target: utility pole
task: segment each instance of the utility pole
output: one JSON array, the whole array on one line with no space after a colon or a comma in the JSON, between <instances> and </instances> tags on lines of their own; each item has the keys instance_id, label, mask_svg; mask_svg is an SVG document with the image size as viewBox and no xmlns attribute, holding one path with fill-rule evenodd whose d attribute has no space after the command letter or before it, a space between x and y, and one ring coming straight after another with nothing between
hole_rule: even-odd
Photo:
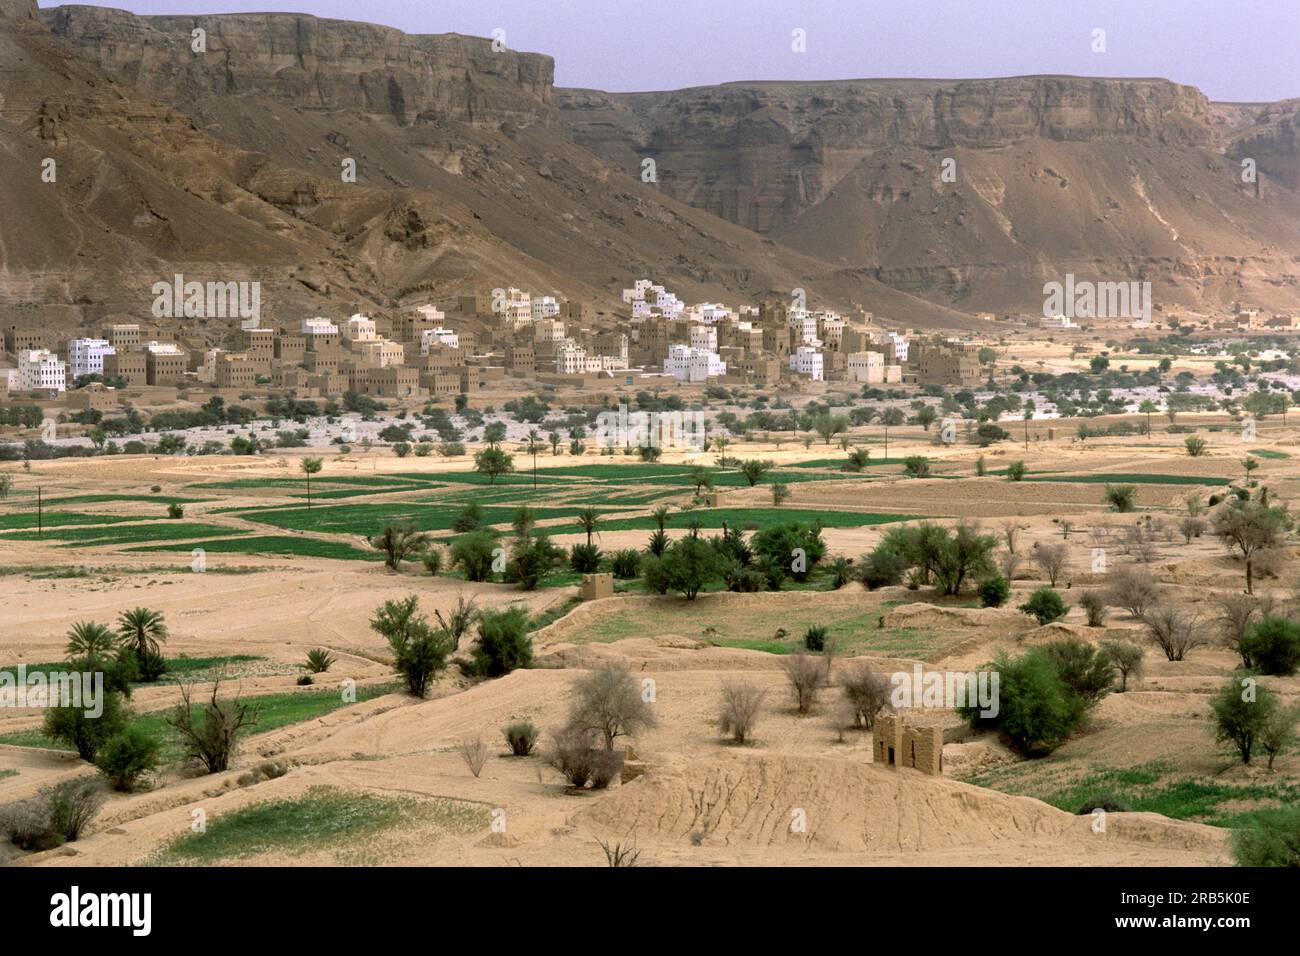
<instances>
[{"instance_id":1,"label":"utility pole","mask_svg":"<svg viewBox=\"0 0 1300 956\"><path fill-rule=\"evenodd\" d=\"M42 490L39 485L37 489L38 495L38 538L42 537L43 531L43 507Z\"/></svg>"}]
</instances>

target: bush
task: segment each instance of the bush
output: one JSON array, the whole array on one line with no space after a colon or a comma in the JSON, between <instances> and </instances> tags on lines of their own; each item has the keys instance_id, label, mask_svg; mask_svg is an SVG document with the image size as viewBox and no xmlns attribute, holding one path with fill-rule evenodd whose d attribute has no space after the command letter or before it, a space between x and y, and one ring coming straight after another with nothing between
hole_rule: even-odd
<instances>
[{"instance_id":1,"label":"bush","mask_svg":"<svg viewBox=\"0 0 1300 956\"><path fill-rule=\"evenodd\" d=\"M182 740L187 757L201 762L209 774L226 771L240 736L256 723L257 709L237 697L232 700L219 700L219 680L213 686L209 705L196 707L192 704L190 686L182 684L180 689L182 700L168 720L168 724L175 729Z\"/></svg>"},{"instance_id":2,"label":"bush","mask_svg":"<svg viewBox=\"0 0 1300 956\"><path fill-rule=\"evenodd\" d=\"M468 582L483 582L488 580L493 572L493 563L498 543L497 533L490 530L480 530L465 534L455 539L450 550L450 567L462 569Z\"/></svg>"},{"instance_id":3,"label":"bush","mask_svg":"<svg viewBox=\"0 0 1300 956\"><path fill-rule=\"evenodd\" d=\"M157 768L161 743L139 726L131 726L116 735L108 739L100 750L95 761L97 767L108 779L113 789L125 792L132 790L141 776Z\"/></svg>"},{"instance_id":4,"label":"bush","mask_svg":"<svg viewBox=\"0 0 1300 956\"><path fill-rule=\"evenodd\" d=\"M1194 436L1189 436L1185 441L1185 446L1187 453L1191 457L1201 457L1205 455L1207 450L1207 442L1202 438Z\"/></svg>"},{"instance_id":5,"label":"bush","mask_svg":"<svg viewBox=\"0 0 1300 956\"><path fill-rule=\"evenodd\" d=\"M571 547L569 557L569 563L572 570L578 573L594 573L599 569L602 553L598 545L578 543Z\"/></svg>"},{"instance_id":6,"label":"bush","mask_svg":"<svg viewBox=\"0 0 1300 956\"><path fill-rule=\"evenodd\" d=\"M1088 627L1100 627L1104 625L1108 609L1106 602L1102 595L1096 591L1089 591L1082 594L1079 599L1079 605L1084 609Z\"/></svg>"},{"instance_id":7,"label":"bush","mask_svg":"<svg viewBox=\"0 0 1300 956\"><path fill-rule=\"evenodd\" d=\"M885 676L877 672L867 662L859 662L851 667L841 678L841 689L854 726L869 730L873 727L876 715L882 710L890 708L890 684Z\"/></svg>"},{"instance_id":8,"label":"bush","mask_svg":"<svg viewBox=\"0 0 1300 956\"><path fill-rule=\"evenodd\" d=\"M463 760L475 778L479 777L487 758L487 748L481 737L462 739L458 749Z\"/></svg>"},{"instance_id":9,"label":"bush","mask_svg":"<svg viewBox=\"0 0 1300 956\"><path fill-rule=\"evenodd\" d=\"M419 611L417 597L412 595L401 601L388 600L377 610L376 615L370 622L370 627L386 639L394 655L393 668L406 680L408 692L423 699L432 680L446 667L448 659L457 649L455 639L443 629L433 627Z\"/></svg>"},{"instance_id":10,"label":"bush","mask_svg":"<svg viewBox=\"0 0 1300 956\"><path fill-rule=\"evenodd\" d=\"M463 534L475 531L483 527L483 507L476 502L469 502L461 510L453 521L452 531Z\"/></svg>"},{"instance_id":11,"label":"bush","mask_svg":"<svg viewBox=\"0 0 1300 956\"><path fill-rule=\"evenodd\" d=\"M1015 482L1022 481L1027 474L1027 468L1024 461L1018 460L1009 463L1006 470L1008 480Z\"/></svg>"},{"instance_id":12,"label":"bush","mask_svg":"<svg viewBox=\"0 0 1300 956\"><path fill-rule=\"evenodd\" d=\"M322 648L315 648L308 652L305 667L312 673L325 673L335 663L335 659L331 652Z\"/></svg>"},{"instance_id":13,"label":"bush","mask_svg":"<svg viewBox=\"0 0 1300 956\"><path fill-rule=\"evenodd\" d=\"M1035 590L1026 603L1017 607L1019 611L1032 615L1037 619L1041 626L1064 617L1068 612L1068 607L1060 594L1050 588L1045 587Z\"/></svg>"},{"instance_id":14,"label":"bush","mask_svg":"<svg viewBox=\"0 0 1300 956\"><path fill-rule=\"evenodd\" d=\"M1200 629L1198 619L1178 607L1166 606L1150 610L1143 618L1149 636L1165 654L1169 661L1182 661L1191 649L1207 642L1200 635Z\"/></svg>"},{"instance_id":15,"label":"bush","mask_svg":"<svg viewBox=\"0 0 1300 956\"><path fill-rule=\"evenodd\" d=\"M567 728L604 741L606 750L612 749L616 736L631 735L656 725L657 721L648 704L642 697L640 688L625 664L610 662L574 682L571 694L571 708Z\"/></svg>"},{"instance_id":16,"label":"bush","mask_svg":"<svg viewBox=\"0 0 1300 956\"><path fill-rule=\"evenodd\" d=\"M524 757L531 755L537 744L540 733L537 727L529 720L520 720L512 723L503 728L502 732L513 756Z\"/></svg>"},{"instance_id":17,"label":"bush","mask_svg":"<svg viewBox=\"0 0 1300 956\"><path fill-rule=\"evenodd\" d=\"M1064 683L1052 658L1043 648L1035 648L1018 658L1010 658L1003 654L986 667L1000 674L997 715L982 717L977 701L956 709L973 729L995 729L1014 750L1029 756L1043 756L1060 746L1080 723L1087 711L1086 701L1072 694Z\"/></svg>"},{"instance_id":18,"label":"bush","mask_svg":"<svg viewBox=\"0 0 1300 956\"><path fill-rule=\"evenodd\" d=\"M1094 704L1109 693L1115 678L1115 669L1108 655L1104 652L1083 641L1072 638L1046 644L1042 648L1054 662L1059 676L1069 690L1089 703Z\"/></svg>"},{"instance_id":19,"label":"bush","mask_svg":"<svg viewBox=\"0 0 1300 956\"><path fill-rule=\"evenodd\" d=\"M179 519L184 517L184 507L179 503L172 502L168 505L167 512L168 518L173 519Z\"/></svg>"},{"instance_id":20,"label":"bush","mask_svg":"<svg viewBox=\"0 0 1300 956\"><path fill-rule=\"evenodd\" d=\"M43 730L46 736L72 746L77 752L80 758L93 763L99 751L108 740L124 730L127 724L128 715L120 694L105 690L102 696L102 712L96 716L87 716L85 706L52 707L47 710L44 717Z\"/></svg>"},{"instance_id":21,"label":"bush","mask_svg":"<svg viewBox=\"0 0 1300 956\"><path fill-rule=\"evenodd\" d=\"M528 635L528 615L522 607L515 606L499 611L483 611L478 624L478 637L472 651L472 660L461 668L467 675L479 677L499 677L518 669L531 666L533 655L532 642Z\"/></svg>"},{"instance_id":22,"label":"bush","mask_svg":"<svg viewBox=\"0 0 1300 956\"><path fill-rule=\"evenodd\" d=\"M916 478L927 477L930 475L930 463L928 457L921 455L912 455L904 458L903 462L904 470L904 474L908 477Z\"/></svg>"},{"instance_id":23,"label":"bush","mask_svg":"<svg viewBox=\"0 0 1300 956\"><path fill-rule=\"evenodd\" d=\"M1136 485L1115 485L1105 484L1104 489L1104 499L1115 512L1125 513L1133 511L1136 494Z\"/></svg>"},{"instance_id":24,"label":"bush","mask_svg":"<svg viewBox=\"0 0 1300 956\"><path fill-rule=\"evenodd\" d=\"M730 736L733 742L739 745L745 745L752 737L766 692L750 682L724 681L719 725L722 734Z\"/></svg>"},{"instance_id":25,"label":"bush","mask_svg":"<svg viewBox=\"0 0 1300 956\"><path fill-rule=\"evenodd\" d=\"M517 539L506 568L506 581L514 583L518 583L523 590L536 590L543 578L550 574L563 557L563 551L551 542L548 536L540 535Z\"/></svg>"},{"instance_id":26,"label":"bush","mask_svg":"<svg viewBox=\"0 0 1300 956\"><path fill-rule=\"evenodd\" d=\"M1082 816L1090 815L1098 810L1110 813L1130 812L1130 806L1113 795L1108 793L1103 793L1091 797L1081 803L1074 814Z\"/></svg>"},{"instance_id":27,"label":"bush","mask_svg":"<svg viewBox=\"0 0 1300 956\"><path fill-rule=\"evenodd\" d=\"M803 640L805 648L809 651L815 653L820 653L824 650L828 631L828 627L817 625L809 627L806 631Z\"/></svg>"},{"instance_id":28,"label":"bush","mask_svg":"<svg viewBox=\"0 0 1300 956\"><path fill-rule=\"evenodd\" d=\"M1216 741L1229 742L1237 751L1243 764L1249 764L1256 748L1274 717L1274 712L1280 705L1276 694L1261 684L1253 684L1253 694L1247 691L1246 681L1234 675L1210 701L1215 723Z\"/></svg>"},{"instance_id":29,"label":"bush","mask_svg":"<svg viewBox=\"0 0 1300 956\"><path fill-rule=\"evenodd\" d=\"M811 710L821 689L825 686L828 668L823 661L800 650L783 658L782 663L799 714L806 714Z\"/></svg>"},{"instance_id":30,"label":"bush","mask_svg":"<svg viewBox=\"0 0 1300 956\"><path fill-rule=\"evenodd\" d=\"M310 686L314 685L314 677L310 674L302 674L297 678L296 683L297 686Z\"/></svg>"},{"instance_id":31,"label":"bush","mask_svg":"<svg viewBox=\"0 0 1300 956\"><path fill-rule=\"evenodd\" d=\"M621 773L624 763L625 755L623 751L603 750L597 748L593 750L592 757L591 789L596 790L606 789L613 779Z\"/></svg>"},{"instance_id":32,"label":"bush","mask_svg":"<svg viewBox=\"0 0 1300 956\"><path fill-rule=\"evenodd\" d=\"M639 572L641 560L640 552L634 549L621 549L611 555L611 568L616 578L623 579L635 579Z\"/></svg>"},{"instance_id":33,"label":"bush","mask_svg":"<svg viewBox=\"0 0 1300 956\"><path fill-rule=\"evenodd\" d=\"M443 565L443 556L441 551L435 547L431 547L423 553L421 560L426 570L431 576L435 576L439 574Z\"/></svg>"},{"instance_id":34,"label":"bush","mask_svg":"<svg viewBox=\"0 0 1300 956\"><path fill-rule=\"evenodd\" d=\"M1102 642L1101 648L1120 675L1121 681L1120 693L1126 692L1128 680L1130 676L1137 680L1142 679L1144 653L1140 645L1124 640L1108 640Z\"/></svg>"},{"instance_id":35,"label":"bush","mask_svg":"<svg viewBox=\"0 0 1300 956\"><path fill-rule=\"evenodd\" d=\"M901 581L904 573L907 569L907 561L897 553L879 548L862 558L859 578L870 591L880 587L898 585Z\"/></svg>"},{"instance_id":36,"label":"bush","mask_svg":"<svg viewBox=\"0 0 1300 956\"><path fill-rule=\"evenodd\" d=\"M1106 603L1129 611L1134 618L1139 619L1144 617L1148 609L1156 604L1160 597L1160 588L1149 573L1135 568L1128 568L1123 571L1115 571L1108 575L1108 583L1106 591Z\"/></svg>"},{"instance_id":37,"label":"bush","mask_svg":"<svg viewBox=\"0 0 1300 956\"><path fill-rule=\"evenodd\" d=\"M1236 865L1246 867L1300 867L1300 806L1293 805L1261 810L1247 815L1244 825L1232 832L1231 847Z\"/></svg>"},{"instance_id":38,"label":"bush","mask_svg":"<svg viewBox=\"0 0 1300 956\"><path fill-rule=\"evenodd\" d=\"M729 565L726 559L708 542L698 537L687 536L674 541L658 562L647 562L645 577L647 585L664 593L670 590L676 591L691 601L709 583L722 579Z\"/></svg>"},{"instance_id":39,"label":"bush","mask_svg":"<svg viewBox=\"0 0 1300 956\"><path fill-rule=\"evenodd\" d=\"M31 798L0 808L0 831L8 840L21 849L34 852L51 849L64 843L77 840L102 806L105 798L97 782L91 778L81 777L43 789Z\"/></svg>"},{"instance_id":40,"label":"bush","mask_svg":"<svg viewBox=\"0 0 1300 956\"><path fill-rule=\"evenodd\" d=\"M564 776L570 786L575 789L580 789L586 786L592 778L595 767L595 750L592 746L592 739L590 734L571 729L567 729L552 733L551 747L546 755L547 762Z\"/></svg>"},{"instance_id":41,"label":"bush","mask_svg":"<svg viewBox=\"0 0 1300 956\"><path fill-rule=\"evenodd\" d=\"M1263 674L1277 676L1289 676L1295 674L1300 665L1300 623L1277 616L1270 616L1262 619L1251 628L1239 643L1239 650L1244 659L1249 660L1254 668Z\"/></svg>"},{"instance_id":42,"label":"bush","mask_svg":"<svg viewBox=\"0 0 1300 956\"><path fill-rule=\"evenodd\" d=\"M978 585L978 591L982 607L994 608L1003 606L1010 597L1011 590L1009 581L1005 578L999 576L985 579Z\"/></svg>"}]
</instances>

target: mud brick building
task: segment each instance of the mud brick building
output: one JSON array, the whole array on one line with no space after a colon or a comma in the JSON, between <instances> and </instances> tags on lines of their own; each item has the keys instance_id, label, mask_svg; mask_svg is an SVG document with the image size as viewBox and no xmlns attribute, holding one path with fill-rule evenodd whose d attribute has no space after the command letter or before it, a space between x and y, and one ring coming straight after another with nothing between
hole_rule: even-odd
<instances>
[{"instance_id":1,"label":"mud brick building","mask_svg":"<svg viewBox=\"0 0 1300 956\"><path fill-rule=\"evenodd\" d=\"M916 769L928 775L942 775L943 730L941 726L918 726L907 724L902 716L881 714L876 716L873 728L874 748L873 761L879 764L895 768L902 767Z\"/></svg>"}]
</instances>

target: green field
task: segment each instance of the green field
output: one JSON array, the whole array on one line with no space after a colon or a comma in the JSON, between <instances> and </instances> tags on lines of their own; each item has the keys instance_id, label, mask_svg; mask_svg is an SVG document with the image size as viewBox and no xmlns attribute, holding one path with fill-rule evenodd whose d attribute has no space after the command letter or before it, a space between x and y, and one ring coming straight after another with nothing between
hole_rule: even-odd
<instances>
[{"instance_id":1,"label":"green field","mask_svg":"<svg viewBox=\"0 0 1300 956\"><path fill-rule=\"evenodd\" d=\"M206 540L200 545L207 553L225 553L290 555L345 560L359 560L376 561L384 559L379 552L362 550L345 543L313 538L275 535L254 535L244 538ZM131 552L188 552L193 548L190 543L143 546L126 549Z\"/></svg>"},{"instance_id":2,"label":"green field","mask_svg":"<svg viewBox=\"0 0 1300 956\"><path fill-rule=\"evenodd\" d=\"M724 523L730 528L748 529L754 527L761 529L792 522L811 524L818 521L825 528L850 528L913 520L917 517L913 515L784 508L698 508L687 511L676 511L671 513L666 527L668 531L687 528L692 520L698 518L705 529L720 529ZM645 530L650 531L658 526L651 516L628 518L606 518L597 526L600 531Z\"/></svg>"},{"instance_id":3,"label":"green field","mask_svg":"<svg viewBox=\"0 0 1300 956\"><path fill-rule=\"evenodd\" d=\"M131 522L141 520L143 516L102 515L73 512L45 512L41 516L34 511L6 514L0 514L0 530L35 529L40 525L45 528L52 528L87 525L100 525ZM160 510L165 510L165 503L160 501Z\"/></svg>"},{"instance_id":4,"label":"green field","mask_svg":"<svg viewBox=\"0 0 1300 956\"><path fill-rule=\"evenodd\" d=\"M346 705L336 690L316 690L248 697L247 701L257 705L257 720L250 733L263 733L323 716ZM171 710L163 710L138 715L133 719L134 724L162 741L164 761L175 762L184 758L182 740L167 722ZM38 729L0 735L0 743L65 751L73 748L47 736ZM356 689L356 702L360 703L392 692L396 685L386 684Z\"/></svg>"},{"instance_id":5,"label":"green field","mask_svg":"<svg viewBox=\"0 0 1300 956\"><path fill-rule=\"evenodd\" d=\"M168 671L157 683L163 684L174 683L184 680L197 680L210 679L231 665L262 661L266 658L250 655L238 655L207 657L191 657L182 655L174 658L170 657L166 658ZM26 674L60 672L68 671L69 663L61 662L30 664L26 665ZM16 675L18 664L0 665L0 671ZM151 686L138 681L135 686Z\"/></svg>"},{"instance_id":6,"label":"green field","mask_svg":"<svg viewBox=\"0 0 1300 956\"><path fill-rule=\"evenodd\" d=\"M39 534L35 531L22 531L0 536L0 543L6 540L49 540L66 542L65 547L107 546L153 541L170 541L219 537L243 533L237 529L201 523L186 523L165 520L149 524L117 525L106 528L64 528Z\"/></svg>"},{"instance_id":7,"label":"green field","mask_svg":"<svg viewBox=\"0 0 1300 956\"><path fill-rule=\"evenodd\" d=\"M380 796L317 785L297 798L266 801L213 817L204 833L186 833L172 841L150 862L157 865L201 865L268 852L280 852L295 855L326 848L352 850L348 863L380 863L381 859L367 860L365 844L381 833L403 824L419 826L424 841L431 825L439 833L466 834L485 829L489 812L485 805L447 799Z\"/></svg>"},{"instance_id":8,"label":"green field","mask_svg":"<svg viewBox=\"0 0 1300 956\"><path fill-rule=\"evenodd\" d=\"M1102 484L1151 484L1228 486L1231 479L1214 477L1179 475L1127 473L1069 475L1047 474L1031 474L1022 479L1027 482L1048 482Z\"/></svg>"},{"instance_id":9,"label":"green field","mask_svg":"<svg viewBox=\"0 0 1300 956\"><path fill-rule=\"evenodd\" d=\"M249 520L286 529L370 536L377 534L390 524L408 523L423 531L450 531L462 508L436 505L423 505L412 502L375 503L315 508L272 509L246 513L242 516ZM490 506L483 508L483 521L488 524L510 525L516 511L515 507ZM573 518L580 509L573 507L540 507L532 509L537 520Z\"/></svg>"}]
</instances>

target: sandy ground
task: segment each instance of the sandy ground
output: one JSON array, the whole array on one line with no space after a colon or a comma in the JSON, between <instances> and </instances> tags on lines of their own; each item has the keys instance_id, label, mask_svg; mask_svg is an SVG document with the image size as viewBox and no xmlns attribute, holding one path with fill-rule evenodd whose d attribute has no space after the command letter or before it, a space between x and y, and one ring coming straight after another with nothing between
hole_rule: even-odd
<instances>
[{"instance_id":1,"label":"sandy ground","mask_svg":"<svg viewBox=\"0 0 1300 956\"><path fill-rule=\"evenodd\" d=\"M707 643L706 626L764 638L783 615L884 615L886 626L940 636L936 655L864 654L879 667L977 668L995 653L1070 633L1090 639L1139 633L1139 625L1116 611L1101 631L1086 628L1078 607L1061 624L1042 630L1016 611L918 607L932 596L898 587L871 594L856 585L834 594L703 595L693 606L675 598L619 597L582 606L536 636L540 667L478 685L447 675L425 702L395 693L247 739L231 772L203 778L168 770L145 792L111 796L88 836L62 849L24 858L27 864L125 865L144 862L188 828L197 808L214 818L263 800L298 796L321 784L378 794L446 798L482 814L468 833L421 821L383 832L363 847L325 845L300 854L262 853L241 863L393 863L475 865L604 865L598 840L635 842L645 862L669 865L1219 865L1227 863L1226 830L1147 814L1111 814L1105 831L1039 801L965 783L955 777L985 766L1032 774L1162 759L1210 776L1238 772L1210 740L1207 699L1234 665L1231 653L1209 645L1172 664L1152 649L1141 686L1101 702L1089 727L1041 768L1018 761L994 740L963 736L949 713L944 778L872 765L870 734L836 731L831 694L807 717L792 712L779 657ZM187 552L147 554L6 540L0 534L0 565L86 567L85 578L0 575L0 664L59 660L68 628L80 620L107 620L137 604L164 611L170 628L168 654L252 654L267 660L236 682L246 695L289 691L307 649L327 646L340 660L319 686L390 679L388 649L367 623L381 601L416 593L426 614L470 593L483 608L523 603L533 614L570 599L574 588L536 592L384 570L380 563L234 554L209 556L225 573L191 573ZM1068 593L1103 581L1092 569L1097 541L1106 540L1108 568L1132 566L1118 536L1139 517L1103 511L1102 485L975 479L973 448L942 448L917 429L900 429L889 454L929 453L941 478L805 482L793 486L789 506L923 515L945 522L971 518L994 534L1015 523L1022 560L1012 604L1045 581L1032 559L1034 544L1067 543L1070 562L1058 585ZM641 776L603 792L572 794L540 757L506 758L498 728L524 715L546 730L564 723L573 679L612 658L653 684L658 725L631 741ZM158 484L158 501L65 505L66 510L157 517L169 496L208 497L187 485L209 480L294 475L299 451L266 459L105 459L38 463L30 474L11 467L17 493L8 510L25 509L37 484L44 495L147 494ZM1204 459L1186 458L1178 435L1150 439L1039 442L984 451L990 469L1023 457L1032 472L1139 473L1238 478L1238 451L1225 448ZM1175 599L1210 615L1212 597L1241 588L1241 568L1208 536L1185 543L1172 529L1160 538L1151 567ZM93 772L68 754L0 744L0 804L22 798L59 779ZM749 679L767 692L756 743L741 749L720 741L715 724L721 683ZM328 460L323 477L469 468L469 460L399 459L377 452ZM252 488L187 506L186 519L282 534L215 509L289 500ZM1192 486L1138 485L1138 505L1172 524ZM787 444L738 448L729 453L791 462L843 456L840 450ZM870 549L889 526L826 530L830 551L855 557ZM1293 460L1263 460L1256 476L1286 498L1300 487ZM480 735L492 752L479 778L472 775L456 749L462 740ZM171 686L141 689L133 702L139 711L170 707L178 692ZM0 709L0 733L36 727L39 711ZM239 778L268 758L290 765L286 776L251 784ZM769 490L731 490L727 506L769 507ZM602 548L642 547L646 534L602 532ZM632 636L592 642L591 634L616 615ZM1279 578L1262 585L1286 599L1295 559ZM1291 780L1300 769L1294 756L1280 759L1278 773ZM1279 429L1269 440L1292 450L1294 434ZM1276 685L1292 701L1300 690L1290 679ZM557 526L557 541L568 545L581 537ZM380 503L384 495L342 500Z\"/></svg>"}]
</instances>

